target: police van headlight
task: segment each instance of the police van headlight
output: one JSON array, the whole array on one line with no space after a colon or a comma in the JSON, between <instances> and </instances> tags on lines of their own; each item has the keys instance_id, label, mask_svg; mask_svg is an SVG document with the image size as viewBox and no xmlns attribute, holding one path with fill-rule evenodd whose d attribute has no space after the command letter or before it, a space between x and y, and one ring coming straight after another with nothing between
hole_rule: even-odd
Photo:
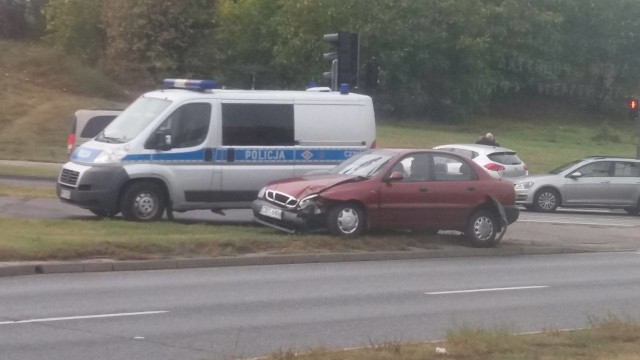
<instances>
[{"instance_id":1,"label":"police van headlight","mask_svg":"<svg viewBox=\"0 0 640 360\"><path fill-rule=\"evenodd\" d=\"M121 161L128 153L127 148L123 147L117 147L113 148L107 149L103 151L95 158L94 163L105 164L113 163L117 163Z\"/></svg>"},{"instance_id":2,"label":"police van headlight","mask_svg":"<svg viewBox=\"0 0 640 360\"><path fill-rule=\"evenodd\" d=\"M257 197L259 198L263 198L267 188L266 186L262 188L261 188L258 193Z\"/></svg>"}]
</instances>

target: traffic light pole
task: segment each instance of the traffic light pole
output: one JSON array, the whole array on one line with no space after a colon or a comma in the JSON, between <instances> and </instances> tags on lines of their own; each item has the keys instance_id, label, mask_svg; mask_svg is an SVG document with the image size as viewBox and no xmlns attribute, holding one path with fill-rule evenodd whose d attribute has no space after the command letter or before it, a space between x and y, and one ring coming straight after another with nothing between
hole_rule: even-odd
<instances>
[{"instance_id":1,"label":"traffic light pole","mask_svg":"<svg viewBox=\"0 0 640 360\"><path fill-rule=\"evenodd\" d=\"M640 159L640 117L638 117L637 119L636 117L637 129L637 136L638 140L636 154L636 158L639 159Z\"/></svg>"},{"instance_id":2,"label":"traffic light pole","mask_svg":"<svg viewBox=\"0 0 640 360\"><path fill-rule=\"evenodd\" d=\"M629 112L629 118L630 118L636 121L637 130L637 134L638 140L636 152L636 158L640 159L640 99L634 97L627 100L627 105Z\"/></svg>"}]
</instances>

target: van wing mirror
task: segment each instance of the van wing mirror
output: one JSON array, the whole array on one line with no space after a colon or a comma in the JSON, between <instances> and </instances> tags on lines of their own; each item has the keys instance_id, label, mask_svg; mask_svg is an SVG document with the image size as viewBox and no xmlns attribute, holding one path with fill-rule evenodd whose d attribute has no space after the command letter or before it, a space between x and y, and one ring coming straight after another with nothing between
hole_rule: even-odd
<instances>
[{"instance_id":1,"label":"van wing mirror","mask_svg":"<svg viewBox=\"0 0 640 360\"><path fill-rule=\"evenodd\" d=\"M166 151L171 150L173 146L172 141L172 137L170 129L160 129L155 132L153 137L152 148L157 150Z\"/></svg>"}]
</instances>

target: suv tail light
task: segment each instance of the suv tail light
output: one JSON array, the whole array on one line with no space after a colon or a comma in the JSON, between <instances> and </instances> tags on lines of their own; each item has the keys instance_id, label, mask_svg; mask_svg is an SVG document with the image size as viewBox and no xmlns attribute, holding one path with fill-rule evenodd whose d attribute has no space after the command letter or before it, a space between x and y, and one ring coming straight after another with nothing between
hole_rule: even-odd
<instances>
[{"instance_id":1,"label":"suv tail light","mask_svg":"<svg viewBox=\"0 0 640 360\"><path fill-rule=\"evenodd\" d=\"M67 154L70 156L74 148L75 144L75 133L70 133L68 137L67 150Z\"/></svg>"},{"instance_id":2,"label":"suv tail light","mask_svg":"<svg viewBox=\"0 0 640 360\"><path fill-rule=\"evenodd\" d=\"M375 139L371 145L371 149L375 149L377 145L376 146L376 141Z\"/></svg>"},{"instance_id":3,"label":"suv tail light","mask_svg":"<svg viewBox=\"0 0 640 360\"><path fill-rule=\"evenodd\" d=\"M505 170L505 167L499 164L493 163L489 163L484 165L485 168L491 171L500 171Z\"/></svg>"}]
</instances>

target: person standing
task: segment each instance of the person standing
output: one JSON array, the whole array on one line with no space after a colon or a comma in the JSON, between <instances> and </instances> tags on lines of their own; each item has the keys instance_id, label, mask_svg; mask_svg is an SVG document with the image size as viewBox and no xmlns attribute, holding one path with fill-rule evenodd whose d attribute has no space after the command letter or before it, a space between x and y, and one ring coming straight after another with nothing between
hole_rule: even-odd
<instances>
[{"instance_id":1,"label":"person standing","mask_svg":"<svg viewBox=\"0 0 640 360\"><path fill-rule=\"evenodd\" d=\"M495 136L491 133L489 132L478 140L477 142L476 140L476 144L479 144L493 146L500 146L498 142L495 140Z\"/></svg>"}]
</instances>

